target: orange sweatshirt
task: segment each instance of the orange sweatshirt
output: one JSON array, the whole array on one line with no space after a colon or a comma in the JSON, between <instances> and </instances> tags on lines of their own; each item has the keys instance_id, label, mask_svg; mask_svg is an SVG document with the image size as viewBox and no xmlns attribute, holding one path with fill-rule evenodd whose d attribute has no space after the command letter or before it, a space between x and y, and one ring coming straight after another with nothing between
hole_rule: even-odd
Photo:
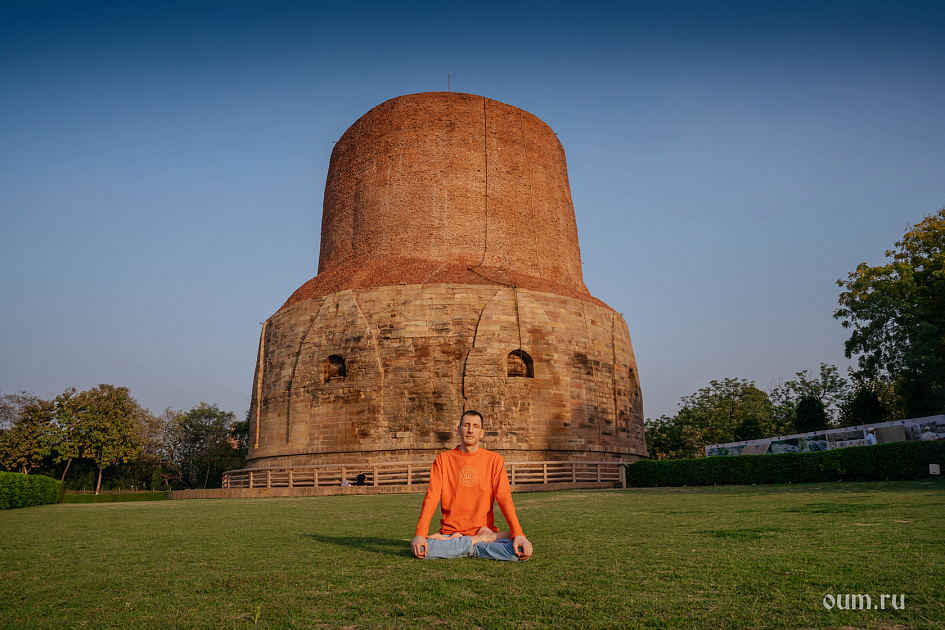
<instances>
[{"instance_id":1,"label":"orange sweatshirt","mask_svg":"<svg viewBox=\"0 0 945 630\"><path fill-rule=\"evenodd\" d=\"M483 524L496 532L492 505L497 501L510 528L512 536L524 535L517 519L503 458L496 453L480 448L474 454L466 454L458 448L438 454L431 468L429 487L424 498L416 535L427 536L438 502L441 506L442 515L440 533L446 535L458 532L463 535L474 535Z\"/></svg>"}]
</instances>

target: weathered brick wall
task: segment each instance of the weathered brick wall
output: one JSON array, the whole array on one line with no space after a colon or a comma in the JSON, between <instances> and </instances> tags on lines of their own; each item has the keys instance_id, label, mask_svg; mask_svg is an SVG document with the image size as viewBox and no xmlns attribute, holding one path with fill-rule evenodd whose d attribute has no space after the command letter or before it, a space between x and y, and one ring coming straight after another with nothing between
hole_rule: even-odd
<instances>
[{"instance_id":1,"label":"weathered brick wall","mask_svg":"<svg viewBox=\"0 0 945 630\"><path fill-rule=\"evenodd\" d=\"M438 92L399 97L379 105L357 120L334 146L326 184L318 274L331 269L383 265L389 256L409 256L446 265L493 267L562 284L586 296L564 152L554 132L537 117L517 108L475 95ZM427 283L422 276L412 282Z\"/></svg>"},{"instance_id":2,"label":"weathered brick wall","mask_svg":"<svg viewBox=\"0 0 945 630\"><path fill-rule=\"evenodd\" d=\"M611 309L568 297L511 288L467 285L403 285L341 292L295 304L280 311L267 322L256 374L262 397L253 399L249 466L425 460L456 444L455 424L464 409L477 409L485 415L488 432L484 445L511 460L594 460L618 458L629 461L645 454L641 396L627 323ZM522 349L532 360L533 377L509 376L509 353ZM330 356L344 358L345 377L331 377Z\"/></svg>"},{"instance_id":3,"label":"weathered brick wall","mask_svg":"<svg viewBox=\"0 0 945 630\"><path fill-rule=\"evenodd\" d=\"M453 93L426 93L395 98L372 109L346 131L332 153L325 193L318 276L301 286L263 327L251 413L252 431L248 467L423 460L456 443L455 425L463 410L478 409L487 421L486 446L514 460L630 460L646 455L640 387L626 323L617 313L589 294L583 282L580 252L564 153L552 129L525 111L478 96Z\"/></svg>"}]
</instances>

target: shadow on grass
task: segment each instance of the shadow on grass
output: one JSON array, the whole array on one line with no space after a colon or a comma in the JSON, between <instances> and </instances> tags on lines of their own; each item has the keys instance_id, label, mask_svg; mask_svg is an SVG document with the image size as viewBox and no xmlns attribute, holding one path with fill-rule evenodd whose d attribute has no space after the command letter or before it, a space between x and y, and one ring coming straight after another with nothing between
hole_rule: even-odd
<instances>
[{"instance_id":1,"label":"shadow on grass","mask_svg":"<svg viewBox=\"0 0 945 630\"><path fill-rule=\"evenodd\" d=\"M409 541L398 539L390 539L367 536L329 536L321 534L304 534L303 537L312 539L319 542L357 550L404 558L412 558Z\"/></svg>"}]
</instances>

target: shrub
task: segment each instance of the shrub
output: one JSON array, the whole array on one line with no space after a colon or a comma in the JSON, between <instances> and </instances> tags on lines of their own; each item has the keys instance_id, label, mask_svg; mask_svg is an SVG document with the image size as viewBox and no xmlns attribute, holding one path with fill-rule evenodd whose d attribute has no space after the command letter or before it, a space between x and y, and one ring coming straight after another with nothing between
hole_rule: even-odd
<instances>
[{"instance_id":1,"label":"shrub","mask_svg":"<svg viewBox=\"0 0 945 630\"><path fill-rule=\"evenodd\" d=\"M641 460L627 466L627 486L679 486L732 484L794 483L848 480L909 480L929 477L928 464L945 464L945 441L926 441L922 442L899 442L881 445L844 448L812 453L792 453L765 455L727 456L679 460Z\"/></svg>"},{"instance_id":2,"label":"shrub","mask_svg":"<svg viewBox=\"0 0 945 630\"><path fill-rule=\"evenodd\" d=\"M61 502L63 494L63 482L39 475L27 475L19 473L0 472L0 509L9 509L56 503Z\"/></svg>"}]
</instances>

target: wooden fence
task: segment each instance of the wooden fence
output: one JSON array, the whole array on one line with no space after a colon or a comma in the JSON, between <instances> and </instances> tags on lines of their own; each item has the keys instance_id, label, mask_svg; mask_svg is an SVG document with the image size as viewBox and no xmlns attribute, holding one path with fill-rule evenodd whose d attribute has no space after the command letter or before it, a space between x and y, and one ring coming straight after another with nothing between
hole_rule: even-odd
<instances>
[{"instance_id":1,"label":"wooden fence","mask_svg":"<svg viewBox=\"0 0 945 630\"><path fill-rule=\"evenodd\" d=\"M140 494L156 492L161 492L157 491L138 489L122 489L120 488L116 490L102 490L98 493L101 495L115 495ZM64 494L75 495L82 495L87 494L94 495L96 490L86 489L80 490L66 490Z\"/></svg>"},{"instance_id":2,"label":"wooden fence","mask_svg":"<svg viewBox=\"0 0 945 630\"><path fill-rule=\"evenodd\" d=\"M411 486L428 484L431 462L392 462L360 465L322 465L287 467L254 468L228 471L223 474L223 489L270 488L303 488L356 485L358 475L364 474L364 486ZM571 483L594 483L624 485L624 462L549 461L535 462L506 462L506 471L512 485Z\"/></svg>"}]
</instances>

